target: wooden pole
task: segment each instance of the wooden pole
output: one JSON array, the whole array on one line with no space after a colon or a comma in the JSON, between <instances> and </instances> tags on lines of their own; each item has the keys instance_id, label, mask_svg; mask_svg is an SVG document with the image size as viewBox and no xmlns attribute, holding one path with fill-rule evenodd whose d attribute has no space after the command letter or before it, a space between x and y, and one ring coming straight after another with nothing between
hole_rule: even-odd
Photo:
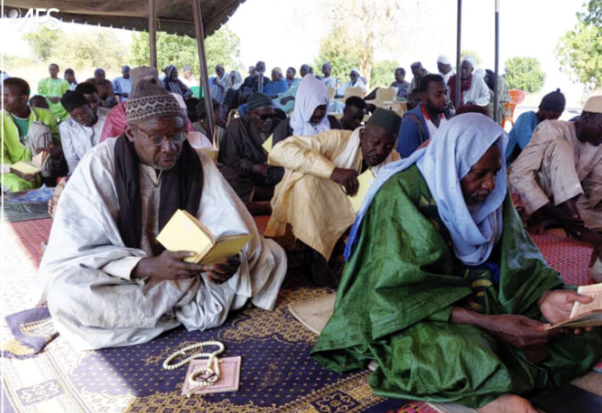
<instances>
[{"instance_id":1,"label":"wooden pole","mask_svg":"<svg viewBox=\"0 0 602 413\"><path fill-rule=\"evenodd\" d=\"M157 68L157 61L156 38L156 0L149 0L148 26L150 49L150 66Z\"/></svg>"},{"instance_id":2,"label":"wooden pole","mask_svg":"<svg viewBox=\"0 0 602 413\"><path fill-rule=\"evenodd\" d=\"M193 8L195 31L195 35L197 43L200 65L200 67L206 112L208 116L208 138L214 141L214 132L215 119L213 109L212 99L210 94L209 81L205 50L204 37L204 29L202 19L201 0L193 0Z\"/></svg>"},{"instance_id":3,"label":"wooden pole","mask_svg":"<svg viewBox=\"0 0 602 413\"><path fill-rule=\"evenodd\" d=\"M460 101L461 93L460 95L461 72L461 40L462 18L462 0L458 0L457 21L457 45L456 68L456 82L455 87L456 91L456 98L454 103L456 112L460 106Z\"/></svg>"}]
</instances>

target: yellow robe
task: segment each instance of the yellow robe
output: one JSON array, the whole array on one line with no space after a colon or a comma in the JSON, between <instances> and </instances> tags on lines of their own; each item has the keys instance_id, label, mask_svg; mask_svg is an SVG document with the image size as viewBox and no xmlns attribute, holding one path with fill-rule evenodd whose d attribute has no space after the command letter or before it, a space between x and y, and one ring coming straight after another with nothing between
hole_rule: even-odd
<instances>
[{"instance_id":1,"label":"yellow robe","mask_svg":"<svg viewBox=\"0 0 602 413\"><path fill-rule=\"evenodd\" d=\"M264 235L270 237L282 236L286 233L287 223L291 225L295 237L329 259L338 240L353 223L356 215L343 187L329 178L336 167L356 170L361 173L363 155L359 145L350 163L346 165L335 163L345 150L354 133L359 133L359 128L354 131L332 130L313 136L292 136L274 146L269 156L268 163L286 168L284 178L276 187L271 203L273 212ZM374 173L381 165L401 159L399 154L394 150L379 167L372 168Z\"/></svg>"}]
</instances>

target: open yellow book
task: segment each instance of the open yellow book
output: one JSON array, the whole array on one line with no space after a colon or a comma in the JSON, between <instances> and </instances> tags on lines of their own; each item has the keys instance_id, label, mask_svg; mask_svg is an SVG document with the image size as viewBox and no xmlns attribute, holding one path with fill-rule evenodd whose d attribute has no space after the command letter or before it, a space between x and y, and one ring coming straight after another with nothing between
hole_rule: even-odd
<instances>
[{"instance_id":1,"label":"open yellow book","mask_svg":"<svg viewBox=\"0 0 602 413\"><path fill-rule=\"evenodd\" d=\"M576 301L573 307L569 319L563 322L548 327L548 330L558 328L568 328L589 327L602 326L602 284L593 284L595 285L580 286L577 291L580 294L591 296L594 300L588 304L583 304Z\"/></svg>"},{"instance_id":2,"label":"open yellow book","mask_svg":"<svg viewBox=\"0 0 602 413\"><path fill-rule=\"evenodd\" d=\"M199 263L205 265L210 265L237 254L249 241L253 235L249 234L223 236L215 240L210 231L194 216L184 210L177 210L161 231L157 237L157 241L161 243L168 251L192 251L197 255L184 259L188 262Z\"/></svg>"},{"instance_id":3,"label":"open yellow book","mask_svg":"<svg viewBox=\"0 0 602 413\"><path fill-rule=\"evenodd\" d=\"M262 146L266 151L268 154L272 151L273 145L273 133L271 136L266 139L262 145Z\"/></svg>"},{"instance_id":4,"label":"open yellow book","mask_svg":"<svg viewBox=\"0 0 602 413\"><path fill-rule=\"evenodd\" d=\"M24 178L33 176L41 172L40 168L32 163L20 161L10 166L10 172Z\"/></svg>"},{"instance_id":5,"label":"open yellow book","mask_svg":"<svg viewBox=\"0 0 602 413\"><path fill-rule=\"evenodd\" d=\"M349 197L350 201L355 212L358 212L363 200L367 193L370 186L375 178L373 174L369 168L365 172L358 176L358 180L359 186L357 193L353 196Z\"/></svg>"}]
</instances>

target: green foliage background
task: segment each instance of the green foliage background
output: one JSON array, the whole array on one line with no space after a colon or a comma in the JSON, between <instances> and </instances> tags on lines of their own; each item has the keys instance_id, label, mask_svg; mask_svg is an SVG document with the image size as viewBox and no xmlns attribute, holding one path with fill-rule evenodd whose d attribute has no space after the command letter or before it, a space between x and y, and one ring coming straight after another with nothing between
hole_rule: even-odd
<instances>
[{"instance_id":1,"label":"green foliage background","mask_svg":"<svg viewBox=\"0 0 602 413\"><path fill-rule=\"evenodd\" d=\"M542 70L539 62L537 59L528 57L513 57L515 58L508 59L505 64L505 77L510 89L519 89L529 93L534 93L541 90L545 82L546 75Z\"/></svg>"},{"instance_id":2,"label":"green foliage background","mask_svg":"<svg viewBox=\"0 0 602 413\"><path fill-rule=\"evenodd\" d=\"M597 79L602 79L602 0L589 0L586 12L576 14L579 22L572 30L567 32L559 41L556 51L557 57L562 66L562 69L569 73L574 80L582 83L586 83L592 75Z\"/></svg>"},{"instance_id":3,"label":"green foliage background","mask_svg":"<svg viewBox=\"0 0 602 413\"><path fill-rule=\"evenodd\" d=\"M196 39L185 36L170 35L164 32L157 32L157 66L160 71L171 63L180 69L187 64L191 66L194 75L198 78L200 74L200 66ZM205 44L208 71L211 76L217 64L222 64L227 71L243 69L240 60L240 38L227 27L223 27L206 39ZM149 33L141 32L133 35L128 61L134 66L149 65Z\"/></svg>"}]
</instances>

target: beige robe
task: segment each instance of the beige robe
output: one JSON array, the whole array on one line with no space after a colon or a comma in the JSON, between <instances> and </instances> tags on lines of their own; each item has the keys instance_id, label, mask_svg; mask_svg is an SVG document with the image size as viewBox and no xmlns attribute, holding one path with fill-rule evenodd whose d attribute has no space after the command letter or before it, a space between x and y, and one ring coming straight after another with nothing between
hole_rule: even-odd
<instances>
[{"instance_id":1,"label":"beige robe","mask_svg":"<svg viewBox=\"0 0 602 413\"><path fill-rule=\"evenodd\" d=\"M514 162L509 179L514 191L519 194L528 216L550 202L558 205L578 195L577 206L581 217L588 228L595 229L602 229L602 146L596 146L579 141L576 136L574 123L562 121L544 121L535 130L530 142Z\"/></svg>"},{"instance_id":2,"label":"beige robe","mask_svg":"<svg viewBox=\"0 0 602 413\"><path fill-rule=\"evenodd\" d=\"M267 237L283 236L289 223L295 237L329 259L337 242L344 233L354 222L356 214L343 187L329 178L335 168L355 169L360 174L362 166L363 155L359 145L359 134L361 127L354 131L332 130L312 136L292 136L274 146L269 156L268 163L285 167L286 171L283 179L276 187L271 203L273 211L265 233ZM399 154L394 150L381 165L371 168L376 174L382 165L400 159Z\"/></svg>"}]
</instances>

